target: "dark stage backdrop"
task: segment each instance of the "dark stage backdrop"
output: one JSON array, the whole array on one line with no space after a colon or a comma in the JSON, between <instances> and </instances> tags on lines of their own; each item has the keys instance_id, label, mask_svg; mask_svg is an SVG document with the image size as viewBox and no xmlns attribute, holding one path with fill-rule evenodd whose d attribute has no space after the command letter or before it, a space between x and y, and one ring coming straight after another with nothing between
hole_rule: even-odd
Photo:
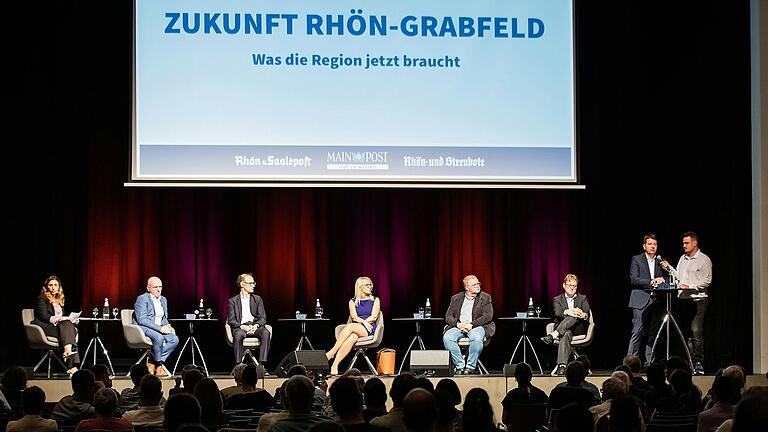
<instances>
[{"instance_id":1,"label":"dark stage backdrop","mask_svg":"<svg viewBox=\"0 0 768 432\"><path fill-rule=\"evenodd\" d=\"M257 293L264 297L276 339L270 361L274 365L299 339L296 329L274 321L300 310L310 313L317 297L334 323L345 321L355 277L370 275L387 318L409 316L430 297L435 315L441 316L465 274L475 273L493 298L497 318L525 309L530 296L551 315L551 298L560 292L563 275L572 271L580 277L580 290L589 296L597 322L595 341L587 352L598 369L616 366L626 351L630 328L628 268L631 255L640 253L643 233L655 232L660 238L660 253L676 262L681 252L681 233L690 229L700 232L702 248L714 261L714 279L706 324L706 367L738 362L751 368L751 304L748 6L745 2L577 2L578 103L582 191L502 190L123 188L129 164L130 116L130 2L83 2L40 18L53 30L21 56L24 95L11 122L20 130L19 140L7 145L22 146L33 172L6 161L16 180L8 185L5 274L7 299L2 316L6 350L0 350L0 366L35 363L38 356L25 348L18 310L31 305L46 275L60 275L67 297L66 310L89 310L109 297L111 306L130 307L151 274L161 276L173 317L193 310L201 297L223 318L227 298L234 294L237 273L254 272ZM231 367L231 353L223 341L223 324L198 328L210 368L223 372ZM482 358L488 367L498 370L509 359L520 328L503 322ZM384 345L403 352L413 333L410 326L387 322ZM124 371L132 357L117 327L103 330L112 353ZM312 328L312 340L322 349L332 342L332 326ZM543 363L551 366L556 353L533 338ZM426 330L428 346L439 348L440 327ZM690 319L683 309L681 319L685 333ZM82 339L92 332L83 324ZM543 328L531 326L538 337Z\"/></svg>"}]
</instances>

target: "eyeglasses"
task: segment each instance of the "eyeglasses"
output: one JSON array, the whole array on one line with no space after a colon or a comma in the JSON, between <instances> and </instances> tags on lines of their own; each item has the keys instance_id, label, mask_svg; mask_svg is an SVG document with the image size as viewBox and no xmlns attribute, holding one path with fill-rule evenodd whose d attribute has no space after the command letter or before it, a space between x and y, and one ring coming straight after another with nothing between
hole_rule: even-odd
<instances>
[{"instance_id":1,"label":"eyeglasses","mask_svg":"<svg viewBox=\"0 0 768 432\"><path fill-rule=\"evenodd\" d=\"M579 285L577 284L566 284L566 286L571 288L575 288Z\"/></svg>"},{"instance_id":2,"label":"eyeglasses","mask_svg":"<svg viewBox=\"0 0 768 432\"><path fill-rule=\"evenodd\" d=\"M466 286L472 288L472 287L479 286L477 287L481 286L481 283L480 282L476 282L476 283L468 285Z\"/></svg>"},{"instance_id":3,"label":"eyeglasses","mask_svg":"<svg viewBox=\"0 0 768 432\"><path fill-rule=\"evenodd\" d=\"M150 289L161 289L164 287L161 285L159 286L149 286Z\"/></svg>"},{"instance_id":4,"label":"eyeglasses","mask_svg":"<svg viewBox=\"0 0 768 432\"><path fill-rule=\"evenodd\" d=\"M364 284L361 286L368 287L373 287L373 284Z\"/></svg>"},{"instance_id":5,"label":"eyeglasses","mask_svg":"<svg viewBox=\"0 0 768 432\"><path fill-rule=\"evenodd\" d=\"M249 282L247 281L242 282L247 285L255 286L256 285L255 281L251 281Z\"/></svg>"}]
</instances>

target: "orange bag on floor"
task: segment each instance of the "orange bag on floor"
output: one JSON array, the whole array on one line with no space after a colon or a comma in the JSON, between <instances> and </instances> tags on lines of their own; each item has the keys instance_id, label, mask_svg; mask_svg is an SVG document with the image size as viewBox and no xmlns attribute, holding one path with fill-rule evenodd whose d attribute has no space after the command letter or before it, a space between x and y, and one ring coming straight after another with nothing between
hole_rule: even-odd
<instances>
[{"instance_id":1,"label":"orange bag on floor","mask_svg":"<svg viewBox=\"0 0 768 432\"><path fill-rule=\"evenodd\" d=\"M396 351L392 349L385 348L378 351L377 354L377 365L376 369L379 374L388 375L394 375L395 371L395 367Z\"/></svg>"}]
</instances>

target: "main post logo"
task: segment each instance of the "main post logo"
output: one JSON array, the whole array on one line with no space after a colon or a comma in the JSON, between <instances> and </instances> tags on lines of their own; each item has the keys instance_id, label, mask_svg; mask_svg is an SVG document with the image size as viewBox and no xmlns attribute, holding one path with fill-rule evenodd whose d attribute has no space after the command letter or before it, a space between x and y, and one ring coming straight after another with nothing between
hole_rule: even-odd
<instances>
[{"instance_id":1,"label":"main post logo","mask_svg":"<svg viewBox=\"0 0 768 432\"><path fill-rule=\"evenodd\" d=\"M327 152L326 167L329 170L389 170L388 157L388 152L382 151L378 152L370 151L340 151L338 152Z\"/></svg>"}]
</instances>

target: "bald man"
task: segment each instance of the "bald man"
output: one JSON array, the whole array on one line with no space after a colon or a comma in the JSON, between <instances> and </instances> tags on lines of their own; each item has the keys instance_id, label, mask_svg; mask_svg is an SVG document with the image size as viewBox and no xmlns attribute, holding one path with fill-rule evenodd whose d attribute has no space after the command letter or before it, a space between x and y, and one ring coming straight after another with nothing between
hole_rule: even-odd
<instances>
[{"instance_id":1,"label":"bald man","mask_svg":"<svg viewBox=\"0 0 768 432\"><path fill-rule=\"evenodd\" d=\"M153 346L153 362L148 364L149 372L160 378L168 378L172 376L165 367L164 363L180 342L174 330L169 323L167 301L162 295L162 282L159 277L153 276L148 279L146 288L147 292L141 295L136 299L134 317L133 322L141 327L145 335L151 339Z\"/></svg>"}]
</instances>

